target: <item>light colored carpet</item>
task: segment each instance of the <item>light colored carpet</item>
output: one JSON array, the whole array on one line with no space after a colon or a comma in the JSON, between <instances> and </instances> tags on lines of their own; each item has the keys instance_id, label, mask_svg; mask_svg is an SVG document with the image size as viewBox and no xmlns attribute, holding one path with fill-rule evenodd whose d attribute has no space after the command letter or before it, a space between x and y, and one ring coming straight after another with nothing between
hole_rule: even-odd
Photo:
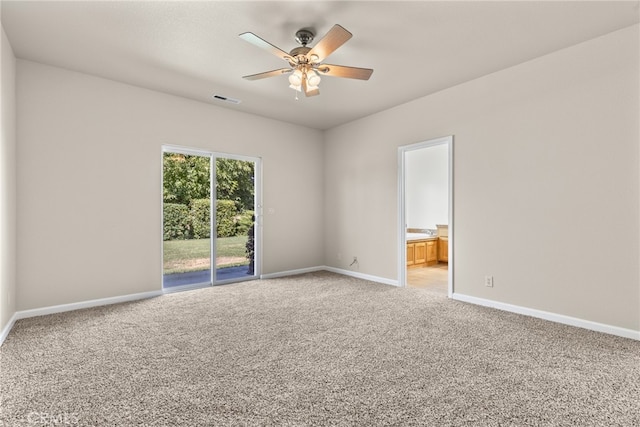
<instances>
[{"instance_id":1,"label":"light colored carpet","mask_svg":"<svg viewBox=\"0 0 640 427\"><path fill-rule=\"evenodd\" d=\"M640 426L640 342L449 300L443 294L422 289L397 288L324 272L284 278L243 283L172 294L149 300L19 320L1 348L1 425L59 425L106 426L255 426L355 425L490 426Z\"/></svg>"}]
</instances>

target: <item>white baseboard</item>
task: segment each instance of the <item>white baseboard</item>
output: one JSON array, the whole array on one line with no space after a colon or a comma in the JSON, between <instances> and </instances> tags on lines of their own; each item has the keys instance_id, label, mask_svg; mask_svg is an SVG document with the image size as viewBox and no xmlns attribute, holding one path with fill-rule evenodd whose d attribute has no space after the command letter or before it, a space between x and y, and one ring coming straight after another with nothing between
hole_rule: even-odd
<instances>
[{"instance_id":1,"label":"white baseboard","mask_svg":"<svg viewBox=\"0 0 640 427\"><path fill-rule=\"evenodd\" d=\"M264 274L259 277L262 279L269 279L289 276L320 271L327 271L339 274L353 277L389 285L398 286L398 281L352 271L326 266L316 266L314 267L285 271L276 273Z\"/></svg>"},{"instance_id":2,"label":"white baseboard","mask_svg":"<svg viewBox=\"0 0 640 427\"><path fill-rule=\"evenodd\" d=\"M322 266L315 266L317 267L312 267L300 269L284 271L280 272L266 274L262 274L259 279L269 279L289 276L307 273L321 271L326 269Z\"/></svg>"},{"instance_id":3,"label":"white baseboard","mask_svg":"<svg viewBox=\"0 0 640 427\"><path fill-rule=\"evenodd\" d=\"M453 293L452 298L456 300L469 303L533 317L558 323L590 330L609 334L631 339L640 340L640 331L633 330L595 322L540 310L475 297L457 293Z\"/></svg>"},{"instance_id":4,"label":"white baseboard","mask_svg":"<svg viewBox=\"0 0 640 427\"><path fill-rule=\"evenodd\" d=\"M348 270L333 267L325 266L321 269L328 271L336 273L361 279L394 286L399 286L398 282L397 280L389 279Z\"/></svg>"},{"instance_id":5,"label":"white baseboard","mask_svg":"<svg viewBox=\"0 0 640 427\"><path fill-rule=\"evenodd\" d=\"M3 344L9 333L13 327L14 324L17 319L17 315L18 314L14 313L0 333L0 346Z\"/></svg>"},{"instance_id":6,"label":"white baseboard","mask_svg":"<svg viewBox=\"0 0 640 427\"><path fill-rule=\"evenodd\" d=\"M85 301L74 303L45 307L34 309L19 311L16 314L16 320L21 319L45 315L88 308L126 302L150 298L163 295L163 291L153 291L148 292L112 297Z\"/></svg>"}]
</instances>

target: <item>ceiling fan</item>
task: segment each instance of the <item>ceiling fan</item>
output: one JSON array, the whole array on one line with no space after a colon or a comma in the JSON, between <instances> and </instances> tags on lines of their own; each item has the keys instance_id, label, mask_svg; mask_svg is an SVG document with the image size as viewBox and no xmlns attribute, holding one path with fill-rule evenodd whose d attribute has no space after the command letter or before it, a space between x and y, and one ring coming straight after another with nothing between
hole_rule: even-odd
<instances>
[{"instance_id":1,"label":"ceiling fan","mask_svg":"<svg viewBox=\"0 0 640 427\"><path fill-rule=\"evenodd\" d=\"M309 29L302 29L296 32L296 40L301 46L293 49L288 53L250 32L241 33L239 37L260 48L264 49L288 62L289 68L283 68L242 77L248 80L256 80L284 74L290 74L289 79L290 87L298 92L304 92L306 96L314 96L319 94L320 75L357 79L368 80L373 72L373 69L352 67L322 63L322 61L351 38L352 34L341 26L336 24L330 29L328 33L311 48L306 46L314 40L315 34Z\"/></svg>"}]
</instances>

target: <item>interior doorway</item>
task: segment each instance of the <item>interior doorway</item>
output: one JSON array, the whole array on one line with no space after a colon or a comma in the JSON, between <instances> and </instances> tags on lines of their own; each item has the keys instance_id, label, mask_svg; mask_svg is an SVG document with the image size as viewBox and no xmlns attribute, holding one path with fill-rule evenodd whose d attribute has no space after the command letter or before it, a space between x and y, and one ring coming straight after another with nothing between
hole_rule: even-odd
<instances>
[{"instance_id":1,"label":"interior doorway","mask_svg":"<svg viewBox=\"0 0 640 427\"><path fill-rule=\"evenodd\" d=\"M260 206L260 158L216 153L171 146L164 146L163 151L163 191L162 214L163 258L163 291L173 291L254 279L260 276L260 236L258 222Z\"/></svg>"},{"instance_id":2,"label":"interior doorway","mask_svg":"<svg viewBox=\"0 0 640 427\"><path fill-rule=\"evenodd\" d=\"M453 291L453 136L449 136L400 147L398 152L399 172L399 239L398 258L399 266L398 283L402 286L425 287L445 293L451 298Z\"/></svg>"}]
</instances>

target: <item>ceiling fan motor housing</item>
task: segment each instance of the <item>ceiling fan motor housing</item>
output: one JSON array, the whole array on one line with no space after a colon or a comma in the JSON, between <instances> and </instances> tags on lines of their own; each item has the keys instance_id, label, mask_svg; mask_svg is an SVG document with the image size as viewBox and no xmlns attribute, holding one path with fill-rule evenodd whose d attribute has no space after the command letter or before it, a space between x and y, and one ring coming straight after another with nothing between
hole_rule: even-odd
<instances>
[{"instance_id":1,"label":"ceiling fan motor housing","mask_svg":"<svg viewBox=\"0 0 640 427\"><path fill-rule=\"evenodd\" d=\"M303 64L308 62L308 59L306 55L311 49L312 48L306 47L298 47L291 50L290 55L295 61L294 62L290 61L289 61L292 66L298 65L299 64Z\"/></svg>"}]
</instances>

